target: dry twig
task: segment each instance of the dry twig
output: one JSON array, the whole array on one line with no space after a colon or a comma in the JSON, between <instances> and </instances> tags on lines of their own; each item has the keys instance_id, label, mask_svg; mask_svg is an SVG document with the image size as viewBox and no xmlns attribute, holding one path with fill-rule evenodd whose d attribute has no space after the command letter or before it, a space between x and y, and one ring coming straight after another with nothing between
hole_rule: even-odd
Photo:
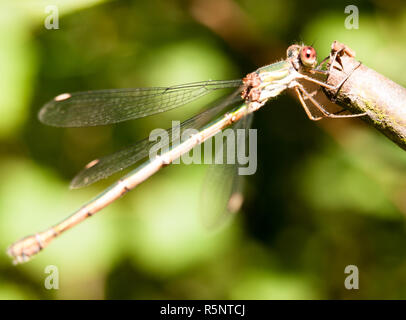
<instances>
[{"instance_id":1,"label":"dry twig","mask_svg":"<svg viewBox=\"0 0 406 320\"><path fill-rule=\"evenodd\" d=\"M361 118L371 124L401 147L406 150L406 89L375 71L362 64L354 58L352 50L338 42L334 42L332 48L332 55L337 47L345 48L334 63L326 83L336 86L349 74L350 75L338 92L334 92L328 89L322 88L330 100L354 113L359 113L366 112L368 115Z\"/></svg>"}]
</instances>

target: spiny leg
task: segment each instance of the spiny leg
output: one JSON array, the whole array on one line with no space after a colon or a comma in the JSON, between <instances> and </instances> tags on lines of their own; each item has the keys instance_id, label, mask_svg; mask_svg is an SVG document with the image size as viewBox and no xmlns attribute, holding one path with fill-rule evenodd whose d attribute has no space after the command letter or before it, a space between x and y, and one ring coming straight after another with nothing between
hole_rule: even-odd
<instances>
[{"instance_id":1,"label":"spiny leg","mask_svg":"<svg viewBox=\"0 0 406 320\"><path fill-rule=\"evenodd\" d=\"M340 65L343 70L343 68L340 58L339 60L339 55L343 50L344 52L345 48L341 48L339 51L335 51L333 57L332 54L331 54L323 59L316 68L312 69L315 73L319 73L328 74L330 73L333 65L336 60ZM328 66L328 70L321 70L321 67L329 60L331 60L328 62L329 68Z\"/></svg>"},{"instance_id":2,"label":"spiny leg","mask_svg":"<svg viewBox=\"0 0 406 320\"><path fill-rule=\"evenodd\" d=\"M351 71L351 73L346 76L340 83L335 86L330 85L324 82L318 80L306 75L301 74L301 79L303 79L317 84L321 86L329 89L338 92L341 87L344 83L351 75L361 64L361 63Z\"/></svg>"},{"instance_id":3,"label":"spiny leg","mask_svg":"<svg viewBox=\"0 0 406 320\"><path fill-rule=\"evenodd\" d=\"M317 68L319 67L311 69L310 68L309 73L314 74L320 74L327 75L329 74L329 70L321 70Z\"/></svg>"},{"instance_id":4,"label":"spiny leg","mask_svg":"<svg viewBox=\"0 0 406 320\"><path fill-rule=\"evenodd\" d=\"M294 88L297 95L301 104L307 115L309 119L313 121L317 121L322 119L325 117L323 116L314 116L307 105L305 100L310 100L310 97L313 97L318 92L320 88L313 91L314 92L308 93L306 90L307 96L304 96L302 92L299 90L299 86L295 86ZM344 110L340 110L341 113Z\"/></svg>"},{"instance_id":5,"label":"spiny leg","mask_svg":"<svg viewBox=\"0 0 406 320\"><path fill-rule=\"evenodd\" d=\"M334 42L332 46L332 51L331 49L330 55L323 59L320 63L315 69L316 70L317 70L321 69L322 65L326 63L329 60L327 73L330 73L333 67L335 61L337 61L341 68L341 71L343 71L343 66L340 58L343 54L343 52L352 57L356 56L350 52L347 51L349 47L343 46L342 46L337 50L336 45L335 47L336 42Z\"/></svg>"},{"instance_id":6,"label":"spiny leg","mask_svg":"<svg viewBox=\"0 0 406 320\"><path fill-rule=\"evenodd\" d=\"M341 67L341 71L344 71L343 68L344 70L339 54L345 49L343 48L338 51L335 51L333 56L332 57L330 53L330 60L328 72L331 73L331 71L334 65L334 63L336 60Z\"/></svg>"},{"instance_id":7,"label":"spiny leg","mask_svg":"<svg viewBox=\"0 0 406 320\"><path fill-rule=\"evenodd\" d=\"M317 93L320 89L315 90L309 94L307 91L302 85L298 83L297 87L294 87L297 94L301 103L310 119L315 121L319 120L324 117L316 117L311 114L304 100L311 100L314 105L322 112L324 116L334 118L340 118L359 117L367 115L366 112L358 114L344 115L338 115L347 110L343 109L333 113L328 112L324 107L313 98ZM332 86L328 84L308 76L303 75L302 79L304 79L317 84L324 87L337 91L336 94L337 94L342 85L361 64L360 62L359 65L354 68L338 85ZM333 57L331 57L331 54L322 61L317 68L312 70L320 73L324 73L324 70L318 70L321 66L330 56L334 63L334 61L339 59L339 55L337 55L346 49L342 48L339 50L335 51ZM331 67L333 64L332 62L327 73L331 72ZM340 60L338 63L343 67Z\"/></svg>"},{"instance_id":8,"label":"spiny leg","mask_svg":"<svg viewBox=\"0 0 406 320\"><path fill-rule=\"evenodd\" d=\"M336 41L334 41L332 45L331 51L329 55L322 60L317 67L312 70L315 73L320 73L329 74L331 71L333 67L335 61L337 61L341 68L342 72L344 68L341 61L341 57L345 54L349 56L350 57L355 57L355 52L354 52L348 47ZM328 70L321 70L322 66L329 60L328 65L329 65Z\"/></svg>"},{"instance_id":9,"label":"spiny leg","mask_svg":"<svg viewBox=\"0 0 406 320\"><path fill-rule=\"evenodd\" d=\"M335 95L333 98L337 95L341 87L344 83L352 74L361 64L361 62L360 62L340 83L335 86L330 85L326 83L313 78L302 74L301 78L306 80L317 84L323 87L325 87L331 90L336 91ZM334 52L333 61L333 62L336 60L335 59L339 58L338 53L342 53L341 52L346 50L346 46ZM331 62L330 68L328 72L332 71L331 70L331 66L334 64L332 63ZM342 65L340 60L339 62L341 66Z\"/></svg>"},{"instance_id":10,"label":"spiny leg","mask_svg":"<svg viewBox=\"0 0 406 320\"><path fill-rule=\"evenodd\" d=\"M294 88L298 88L305 97L310 100L313 104L324 116L332 118L348 118L359 117L367 115L367 113L366 112L358 114L341 115L339 114L331 113L324 108L326 107L324 107L311 96L302 85L298 83L296 87Z\"/></svg>"},{"instance_id":11,"label":"spiny leg","mask_svg":"<svg viewBox=\"0 0 406 320\"><path fill-rule=\"evenodd\" d=\"M314 97L319 91L320 93L320 86L319 88L309 93L308 92L309 96ZM304 100L308 100L308 98L306 97L304 97Z\"/></svg>"},{"instance_id":12,"label":"spiny leg","mask_svg":"<svg viewBox=\"0 0 406 320\"><path fill-rule=\"evenodd\" d=\"M331 55L330 55L325 58L314 68L310 70L310 73L317 73L325 75L328 75L330 73L331 69L330 67L328 70L323 70L321 69L323 65L327 63L327 62L331 57Z\"/></svg>"},{"instance_id":13,"label":"spiny leg","mask_svg":"<svg viewBox=\"0 0 406 320\"><path fill-rule=\"evenodd\" d=\"M333 113L337 115L346 111L347 111L347 110L343 108L343 109L340 110Z\"/></svg>"},{"instance_id":14,"label":"spiny leg","mask_svg":"<svg viewBox=\"0 0 406 320\"><path fill-rule=\"evenodd\" d=\"M307 94L309 94L309 96L314 97L320 90L320 86L319 88ZM335 112L333 112L333 114L337 114L336 115L344 112L348 110L344 109L339 110ZM308 97L303 97L303 94L302 97L304 101L309 100Z\"/></svg>"},{"instance_id":15,"label":"spiny leg","mask_svg":"<svg viewBox=\"0 0 406 320\"><path fill-rule=\"evenodd\" d=\"M309 99L308 97L304 97L300 90L296 87L294 87L296 93L298 97L301 104L310 120L317 121L324 118L324 116L315 116L312 114L305 101ZM333 113L331 114L336 115L348 110L344 109L343 109ZM312 96L319 90L316 90L311 93L308 94L311 96ZM357 115L350 115L353 116L359 116Z\"/></svg>"},{"instance_id":16,"label":"spiny leg","mask_svg":"<svg viewBox=\"0 0 406 320\"><path fill-rule=\"evenodd\" d=\"M299 87L295 86L294 89L299 99L299 100L309 119L313 121L317 121L323 118L322 116L314 116L311 112L306 103L302 93L301 92L298 88Z\"/></svg>"},{"instance_id":17,"label":"spiny leg","mask_svg":"<svg viewBox=\"0 0 406 320\"><path fill-rule=\"evenodd\" d=\"M350 48L348 46L337 41L333 41L331 48L330 57L330 64L329 71L330 73L332 69L336 60L339 65L340 65L342 71L344 72L344 67L342 63L341 57L345 55L349 57L355 57L355 52Z\"/></svg>"},{"instance_id":18,"label":"spiny leg","mask_svg":"<svg viewBox=\"0 0 406 320\"><path fill-rule=\"evenodd\" d=\"M316 68L313 69L316 70L324 71L325 70L321 70L321 68L327 61L331 56L328 56L322 60Z\"/></svg>"}]
</instances>

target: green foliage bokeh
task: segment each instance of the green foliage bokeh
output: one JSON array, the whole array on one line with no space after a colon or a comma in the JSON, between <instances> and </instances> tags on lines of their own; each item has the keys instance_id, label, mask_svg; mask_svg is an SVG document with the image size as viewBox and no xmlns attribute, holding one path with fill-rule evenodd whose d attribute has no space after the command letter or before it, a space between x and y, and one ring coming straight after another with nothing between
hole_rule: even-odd
<instances>
[{"instance_id":1,"label":"green foliage bokeh","mask_svg":"<svg viewBox=\"0 0 406 320\"><path fill-rule=\"evenodd\" d=\"M294 42L314 43L320 58L327 56L332 40L339 40L354 49L362 62L402 85L406 85L406 42L406 8L401 1L358 1L359 29L345 29L345 4L339 2L262 0L180 1L58 1L59 29L50 31L44 27L46 1L11 1L1 1L0 98L0 299L315 299L406 298L406 236L405 225L406 203L406 153L374 129L357 120L327 120L317 123L310 122L293 95L285 94L268 104L254 119L253 127L258 129L258 172L246 180L245 202L237 217L218 232L208 232L200 223L198 215L199 200L206 167L197 165L174 165L166 168L95 216L62 236L29 263L14 267L5 253L7 246L18 238L46 228L65 217L117 179L119 175L82 190L68 190L69 180L92 159L118 150L145 136L155 127L167 128L171 119L183 120L198 111L199 104L144 119L105 127L70 129L47 127L37 120L38 111L44 103L60 93L98 89L171 85L203 80L240 78L262 65L284 58L286 48ZM43 285L46 265L57 265L60 275L59 290L46 290ZM360 271L360 290L347 290L344 286L346 265L357 265Z\"/></svg>"}]
</instances>

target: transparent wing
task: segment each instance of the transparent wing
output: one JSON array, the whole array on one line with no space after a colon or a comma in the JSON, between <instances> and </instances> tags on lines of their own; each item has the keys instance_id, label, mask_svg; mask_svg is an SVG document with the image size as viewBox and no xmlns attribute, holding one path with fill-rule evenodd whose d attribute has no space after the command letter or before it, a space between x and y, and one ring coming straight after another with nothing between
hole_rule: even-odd
<instances>
[{"instance_id":1,"label":"transparent wing","mask_svg":"<svg viewBox=\"0 0 406 320\"><path fill-rule=\"evenodd\" d=\"M223 152L223 163L210 165L207 172L203 186L200 209L202 221L205 227L209 229L214 229L223 225L241 208L243 201L243 179L238 174L238 170L239 166L237 162L234 164L227 164L226 159L226 152ZM247 146L248 130L252 124L253 114L249 114L235 124L232 128L234 135L237 139L236 144L237 148L242 148ZM245 136L237 135L237 129L245 129ZM227 149L225 141L223 147L223 151Z\"/></svg>"},{"instance_id":2,"label":"transparent wing","mask_svg":"<svg viewBox=\"0 0 406 320\"><path fill-rule=\"evenodd\" d=\"M97 181L108 177L113 174L130 166L148 156L150 148L157 142L148 137L120 151L93 161L88 164L82 171L78 173L72 181L70 187L73 188L78 188L87 186ZM176 132L179 128L172 128L167 130L170 142L174 134L178 134L182 135L183 130L191 128L200 129L217 115L225 109L242 100L239 94L241 90L239 89L227 97L221 99L214 103L211 107L197 115L185 121L180 124L180 133Z\"/></svg>"},{"instance_id":3,"label":"transparent wing","mask_svg":"<svg viewBox=\"0 0 406 320\"><path fill-rule=\"evenodd\" d=\"M61 94L46 104L40 111L38 116L41 122L49 125L61 127L78 127L104 125L144 117L173 109L188 103L213 91L220 89L238 87L242 84L242 80L230 80L228 81L208 81L192 83L177 86L108 90L102 90Z\"/></svg>"}]
</instances>

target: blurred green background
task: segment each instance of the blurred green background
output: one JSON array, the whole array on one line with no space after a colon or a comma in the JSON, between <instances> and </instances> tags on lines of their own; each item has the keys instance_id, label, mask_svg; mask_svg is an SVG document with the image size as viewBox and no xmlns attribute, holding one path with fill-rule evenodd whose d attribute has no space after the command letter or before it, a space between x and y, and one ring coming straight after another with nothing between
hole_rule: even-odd
<instances>
[{"instance_id":1,"label":"blurred green background","mask_svg":"<svg viewBox=\"0 0 406 320\"><path fill-rule=\"evenodd\" d=\"M406 153L373 128L358 120L326 120L316 123L309 120L292 94L285 94L258 111L252 126L258 129L258 172L246 180L245 203L235 220L216 232L208 232L199 221L198 207L206 166L174 165L166 168L102 212L59 238L29 263L14 267L5 253L7 246L21 237L46 228L64 218L118 178L120 174L84 189L68 190L69 181L89 160L118 150L147 135L155 127L165 128L172 118L184 120L197 110L184 107L166 114L110 126L74 129L46 127L37 121L37 113L43 104L60 93L86 90L179 84L192 81L240 78L260 66L284 58L287 46L295 42L313 43L321 58L327 55L332 41L337 40L350 46L363 63L406 86L406 8L403 1L355 1L347 2L255 0L129 1L79 1L1 0L0 57L0 299L315 299L406 298ZM344 286L346 265L357 265L360 273L360 290L347 290ZM58 31L44 28L45 6L57 3L60 16ZM359 29L346 30L344 7L349 4L356 5L360 14ZM59 290L46 290L44 285L46 265L56 265L59 271Z\"/></svg>"}]
</instances>

